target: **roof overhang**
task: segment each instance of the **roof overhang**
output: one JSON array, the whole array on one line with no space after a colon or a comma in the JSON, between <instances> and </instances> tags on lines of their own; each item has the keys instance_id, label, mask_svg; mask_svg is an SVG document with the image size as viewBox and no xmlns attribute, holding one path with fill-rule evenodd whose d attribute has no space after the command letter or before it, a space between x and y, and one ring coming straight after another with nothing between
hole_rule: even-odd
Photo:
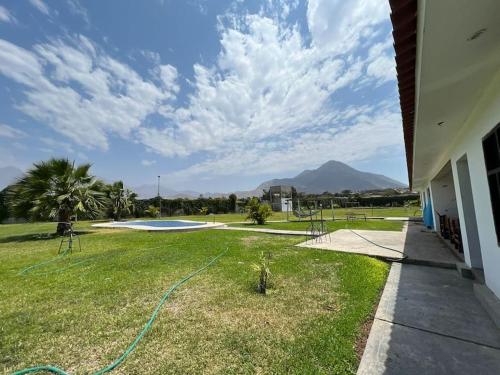
<instances>
[{"instance_id":1,"label":"roof overhang","mask_svg":"<svg viewBox=\"0 0 500 375\"><path fill-rule=\"evenodd\" d=\"M482 94L500 68L500 1L490 0L441 0L437 1L413 0L402 1L390 0L392 15L394 41L401 107L410 184L417 189L422 188L449 159L449 153L459 135L467 125L467 120L477 104Z\"/></svg>"},{"instance_id":2,"label":"roof overhang","mask_svg":"<svg viewBox=\"0 0 500 375\"><path fill-rule=\"evenodd\" d=\"M409 183L412 187L413 143L415 102L415 78L416 56L417 3L417 0L390 0L391 14L391 21L393 25L393 34L396 64L400 102L403 125L404 139L406 151L408 173Z\"/></svg>"}]
</instances>

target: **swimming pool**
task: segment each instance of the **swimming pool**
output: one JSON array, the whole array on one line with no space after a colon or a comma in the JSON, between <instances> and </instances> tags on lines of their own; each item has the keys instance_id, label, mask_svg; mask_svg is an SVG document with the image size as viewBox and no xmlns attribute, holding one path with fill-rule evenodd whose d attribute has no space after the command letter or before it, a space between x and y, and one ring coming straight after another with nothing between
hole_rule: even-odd
<instances>
[{"instance_id":1,"label":"swimming pool","mask_svg":"<svg viewBox=\"0 0 500 375\"><path fill-rule=\"evenodd\" d=\"M196 226L203 225L206 223L198 222L192 222L172 220L153 220L149 221L139 221L119 222L113 223L117 226L142 225L140 226L150 226L162 228L166 227L168 228L173 227Z\"/></svg>"},{"instance_id":2,"label":"swimming pool","mask_svg":"<svg viewBox=\"0 0 500 375\"><path fill-rule=\"evenodd\" d=\"M211 228L225 226L221 223L211 222L200 222L188 220L135 220L131 221L125 221L93 224L92 227L109 228L125 228L142 230L153 231L172 231L193 230Z\"/></svg>"}]
</instances>

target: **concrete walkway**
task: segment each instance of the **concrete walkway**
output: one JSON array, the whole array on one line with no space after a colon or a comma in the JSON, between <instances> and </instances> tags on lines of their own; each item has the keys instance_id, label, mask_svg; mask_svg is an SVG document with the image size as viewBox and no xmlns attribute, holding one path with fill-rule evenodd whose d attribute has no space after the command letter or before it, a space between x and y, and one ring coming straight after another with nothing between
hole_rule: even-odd
<instances>
[{"instance_id":1,"label":"concrete walkway","mask_svg":"<svg viewBox=\"0 0 500 375\"><path fill-rule=\"evenodd\" d=\"M374 321L358 371L358 375L443 374L500 374L500 332L474 296L471 281L460 277L457 271L430 267L393 263Z\"/></svg>"},{"instance_id":2,"label":"concrete walkway","mask_svg":"<svg viewBox=\"0 0 500 375\"><path fill-rule=\"evenodd\" d=\"M410 222L405 224L402 231L353 230L345 229L339 230L314 240L309 240L297 245L301 247L314 248L362 254L376 257L389 258L397 258L402 259L404 254L407 258L407 262L414 263L432 265L448 268L455 268L456 264L459 260L455 257L448 247L437 237L437 235L426 230L422 224Z\"/></svg>"}]
</instances>

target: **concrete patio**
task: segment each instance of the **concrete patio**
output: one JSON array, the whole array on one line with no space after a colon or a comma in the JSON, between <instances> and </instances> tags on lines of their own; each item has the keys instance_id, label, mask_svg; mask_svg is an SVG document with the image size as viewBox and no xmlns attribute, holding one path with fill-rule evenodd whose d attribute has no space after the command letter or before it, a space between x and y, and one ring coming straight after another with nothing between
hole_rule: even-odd
<instances>
[{"instance_id":1,"label":"concrete patio","mask_svg":"<svg viewBox=\"0 0 500 375\"><path fill-rule=\"evenodd\" d=\"M447 268L454 268L459 259L456 258L445 243L438 238L436 234L428 231L421 223L409 222L404 224L403 231L350 230L348 229L342 229L316 239L306 241L297 245L301 247L329 250L362 254L375 257L401 259L406 256L405 262L427 265L432 265Z\"/></svg>"},{"instance_id":2,"label":"concrete patio","mask_svg":"<svg viewBox=\"0 0 500 375\"><path fill-rule=\"evenodd\" d=\"M427 230L421 223L408 222L401 232L356 230L344 229L297 245L302 247L354 253L387 259L403 260L403 262L393 262L374 320L363 356L358 371L358 375L443 374L500 374L500 332L474 295L473 282L460 276L456 269L457 259L446 244L434 233Z\"/></svg>"},{"instance_id":3,"label":"concrete patio","mask_svg":"<svg viewBox=\"0 0 500 375\"><path fill-rule=\"evenodd\" d=\"M358 371L358 375L379 374L391 375L408 374L500 374L500 333L493 322L474 296L471 281L460 277L457 271L431 267L393 263L373 324L369 337Z\"/></svg>"}]
</instances>

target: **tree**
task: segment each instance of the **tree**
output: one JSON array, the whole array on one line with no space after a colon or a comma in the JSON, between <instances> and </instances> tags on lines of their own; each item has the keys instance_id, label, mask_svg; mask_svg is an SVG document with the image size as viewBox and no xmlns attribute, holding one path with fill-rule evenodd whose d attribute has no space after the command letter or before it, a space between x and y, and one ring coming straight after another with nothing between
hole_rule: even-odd
<instances>
[{"instance_id":1,"label":"tree","mask_svg":"<svg viewBox=\"0 0 500 375\"><path fill-rule=\"evenodd\" d=\"M247 219L251 219L253 223L256 223L261 225L265 223L268 217L272 215L271 207L267 204L261 204L258 198L253 197L248 203L246 207L247 213Z\"/></svg>"},{"instance_id":2,"label":"tree","mask_svg":"<svg viewBox=\"0 0 500 375\"><path fill-rule=\"evenodd\" d=\"M89 174L91 164L85 164L75 167L75 164L67 159L51 159L36 164L9 189L8 196L13 215L34 220L41 220L54 219L58 220L57 234L62 235L67 228L67 224L74 215L81 214L92 219L99 214L105 205L106 198L101 189L103 184L93 176Z\"/></svg>"},{"instance_id":3,"label":"tree","mask_svg":"<svg viewBox=\"0 0 500 375\"><path fill-rule=\"evenodd\" d=\"M0 191L0 223L9 218L9 212L7 204L6 195L7 189L3 189L5 190Z\"/></svg>"},{"instance_id":4,"label":"tree","mask_svg":"<svg viewBox=\"0 0 500 375\"><path fill-rule=\"evenodd\" d=\"M129 215L133 213L135 208L135 201L137 197L137 194L128 189L125 189L122 181L117 181L112 184L107 186L106 191L107 198L109 199L109 210L114 220L120 220L123 214Z\"/></svg>"},{"instance_id":5,"label":"tree","mask_svg":"<svg viewBox=\"0 0 500 375\"><path fill-rule=\"evenodd\" d=\"M236 210L237 196L234 194L230 194L228 198L229 202L229 209L231 212L235 212Z\"/></svg>"}]
</instances>

